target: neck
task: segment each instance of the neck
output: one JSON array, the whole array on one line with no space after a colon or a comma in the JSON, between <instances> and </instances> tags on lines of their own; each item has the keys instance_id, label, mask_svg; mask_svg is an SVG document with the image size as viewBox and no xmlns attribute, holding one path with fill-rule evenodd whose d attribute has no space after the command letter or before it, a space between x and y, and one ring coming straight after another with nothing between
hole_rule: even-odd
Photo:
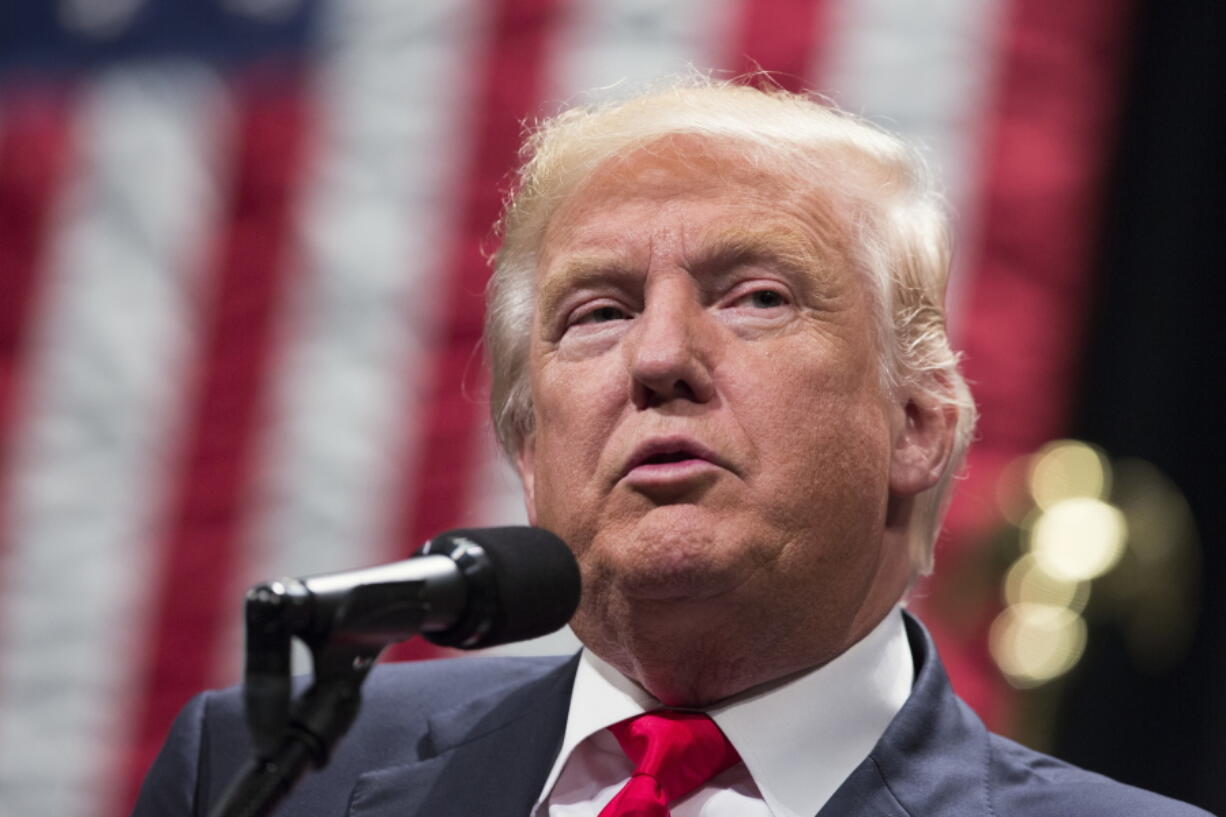
<instances>
[{"instance_id":1,"label":"neck","mask_svg":"<svg viewBox=\"0 0 1226 817\"><path fill-rule=\"evenodd\" d=\"M894 598L884 606L863 609L840 626L820 628L804 643L798 642L796 622L789 625L771 621L745 622L723 622L700 604L661 603L640 605L636 618L641 619L622 632L611 632L607 625L590 631L581 615L572 624L586 646L668 707L701 708L824 665L867 635L893 607Z\"/></svg>"}]
</instances>

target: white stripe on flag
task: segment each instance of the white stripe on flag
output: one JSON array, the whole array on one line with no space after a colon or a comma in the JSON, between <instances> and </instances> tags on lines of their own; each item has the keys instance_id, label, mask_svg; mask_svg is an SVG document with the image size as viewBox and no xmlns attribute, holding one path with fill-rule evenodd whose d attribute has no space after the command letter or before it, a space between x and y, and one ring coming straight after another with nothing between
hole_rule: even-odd
<instances>
[{"instance_id":1,"label":"white stripe on flag","mask_svg":"<svg viewBox=\"0 0 1226 817\"><path fill-rule=\"evenodd\" d=\"M552 114L558 103L583 101L587 93L606 88L616 96L619 84L632 89L664 76L681 74L693 67L706 71L723 55L738 0L674 0L665 4L653 0L573 0L556 39L556 52L549 65L552 79L546 99L555 103L545 111Z\"/></svg>"},{"instance_id":2,"label":"white stripe on flag","mask_svg":"<svg viewBox=\"0 0 1226 817\"><path fill-rule=\"evenodd\" d=\"M27 426L17 434L11 500L11 543L1 618L4 657L0 664L0 789L4 814L87 817L112 801L114 754L127 734L132 686L145 654L144 612L157 567L149 534L161 505L164 470L173 445L183 388L179 378L194 328L194 278L216 194L210 153L221 114L216 78L198 69L163 64L102 75L83 96L74 179L65 191L58 219L52 224L46 292L32 350Z\"/></svg>"},{"instance_id":3,"label":"white stripe on flag","mask_svg":"<svg viewBox=\"0 0 1226 817\"><path fill-rule=\"evenodd\" d=\"M985 0L933 0L923 3L899 3L894 0L831 0L829 44L816 70L822 86L844 108L864 115L924 146L955 213L959 246L974 246L970 198L977 187L984 133L985 109L996 77L999 33L1006 5ZM956 313L964 274L955 266L949 300L950 311Z\"/></svg>"},{"instance_id":4,"label":"white stripe on flag","mask_svg":"<svg viewBox=\"0 0 1226 817\"><path fill-rule=\"evenodd\" d=\"M293 255L302 272L296 276L270 428L261 457L264 464L251 535L250 560L232 593L237 625L243 586L270 576L308 574L386 561L388 507L408 500L392 493L401 476L404 429L416 423L413 372L426 372L434 336L445 234L455 211L459 152L468 140L468 123L463 121L477 12L469 3L405 5L397 0L349 0L331 5L317 77L318 123L299 218L299 245ZM235 626L222 657L221 681L234 682L241 664L241 634ZM296 669L305 672L304 654L297 654Z\"/></svg>"}]
</instances>

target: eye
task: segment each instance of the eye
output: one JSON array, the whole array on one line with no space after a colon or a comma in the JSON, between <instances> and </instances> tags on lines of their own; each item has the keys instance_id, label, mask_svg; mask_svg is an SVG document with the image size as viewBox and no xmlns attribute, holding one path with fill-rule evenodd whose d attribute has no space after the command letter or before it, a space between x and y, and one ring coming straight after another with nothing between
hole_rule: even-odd
<instances>
[{"instance_id":1,"label":"eye","mask_svg":"<svg viewBox=\"0 0 1226 817\"><path fill-rule=\"evenodd\" d=\"M785 305L786 301L783 295L773 290L759 290L750 294L746 299L754 306L760 308L771 308Z\"/></svg>"},{"instance_id":2,"label":"eye","mask_svg":"<svg viewBox=\"0 0 1226 817\"><path fill-rule=\"evenodd\" d=\"M790 301L786 294L775 289L762 288L745 293L736 298L731 305L735 307L745 307L762 310L778 308L787 305Z\"/></svg>"},{"instance_id":3,"label":"eye","mask_svg":"<svg viewBox=\"0 0 1226 817\"><path fill-rule=\"evenodd\" d=\"M571 325L596 324L629 319L630 315L624 310L618 306L606 304L579 313L571 320Z\"/></svg>"}]
</instances>

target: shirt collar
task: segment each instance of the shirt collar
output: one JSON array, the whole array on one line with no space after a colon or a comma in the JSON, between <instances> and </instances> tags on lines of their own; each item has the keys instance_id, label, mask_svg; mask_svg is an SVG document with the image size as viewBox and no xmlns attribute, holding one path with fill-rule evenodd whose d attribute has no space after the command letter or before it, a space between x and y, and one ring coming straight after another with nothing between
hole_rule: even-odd
<instances>
[{"instance_id":1,"label":"shirt collar","mask_svg":"<svg viewBox=\"0 0 1226 817\"><path fill-rule=\"evenodd\" d=\"M827 664L798 676L709 708L708 712L736 748L771 811L778 817L798 817L815 814L872 749L910 693L914 670L900 607L893 609L869 634ZM563 744L540 797L548 796L573 750L588 737L617 722L662 707L659 701L586 648L577 669Z\"/></svg>"},{"instance_id":2,"label":"shirt collar","mask_svg":"<svg viewBox=\"0 0 1226 817\"><path fill-rule=\"evenodd\" d=\"M735 746L772 812L778 817L815 815L849 775L865 759L909 696L915 672L900 607L894 609L869 634L829 663L775 686L712 708L709 713Z\"/></svg>"},{"instance_id":3,"label":"shirt collar","mask_svg":"<svg viewBox=\"0 0 1226 817\"><path fill-rule=\"evenodd\" d=\"M589 737L614 724L626 719L661 707L660 702L635 683L585 647L581 653L571 696L563 743L536 804L537 808L553 789L567 761L577 746Z\"/></svg>"}]
</instances>

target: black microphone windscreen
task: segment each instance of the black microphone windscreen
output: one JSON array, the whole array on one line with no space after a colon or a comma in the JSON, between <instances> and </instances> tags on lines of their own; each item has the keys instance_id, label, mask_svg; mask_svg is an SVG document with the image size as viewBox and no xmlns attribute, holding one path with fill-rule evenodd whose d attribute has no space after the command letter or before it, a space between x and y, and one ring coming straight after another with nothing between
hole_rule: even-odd
<instances>
[{"instance_id":1,"label":"black microphone windscreen","mask_svg":"<svg viewBox=\"0 0 1226 817\"><path fill-rule=\"evenodd\" d=\"M480 545L487 555L493 568L492 607L488 628L477 640L462 644L467 648L483 648L543 636L565 626L577 608L580 594L580 576L578 566L568 547L560 538L541 528L521 526L454 530L434 538L433 542L446 538L463 538ZM458 643L452 640L442 641L427 633L427 638L438 643Z\"/></svg>"}]
</instances>

